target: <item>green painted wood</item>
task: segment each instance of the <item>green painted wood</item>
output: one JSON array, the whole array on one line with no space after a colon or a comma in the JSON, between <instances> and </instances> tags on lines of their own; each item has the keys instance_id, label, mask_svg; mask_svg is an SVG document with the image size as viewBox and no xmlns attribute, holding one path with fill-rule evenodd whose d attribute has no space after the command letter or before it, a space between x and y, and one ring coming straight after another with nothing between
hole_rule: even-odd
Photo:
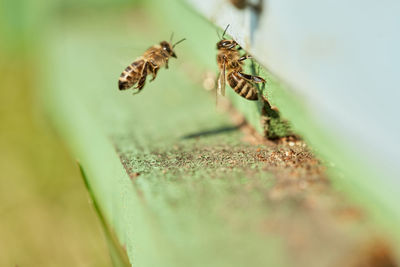
<instances>
[{"instance_id":1,"label":"green painted wood","mask_svg":"<svg viewBox=\"0 0 400 267\"><path fill-rule=\"evenodd\" d=\"M129 260L125 250L121 245L115 233L112 229L107 220L104 216L101 207L99 206L97 198L92 189L87 176L82 166L78 163L83 180L90 197L93 207L97 214L101 223L105 236L108 246L113 266L118 267L123 267L130 266Z\"/></svg>"}]
</instances>

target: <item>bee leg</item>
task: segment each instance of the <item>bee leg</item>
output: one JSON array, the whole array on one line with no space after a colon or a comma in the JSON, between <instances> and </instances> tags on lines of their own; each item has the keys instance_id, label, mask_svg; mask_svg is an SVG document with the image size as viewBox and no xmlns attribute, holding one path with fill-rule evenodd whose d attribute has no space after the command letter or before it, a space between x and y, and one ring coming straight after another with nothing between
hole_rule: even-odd
<instances>
[{"instance_id":1,"label":"bee leg","mask_svg":"<svg viewBox=\"0 0 400 267\"><path fill-rule=\"evenodd\" d=\"M140 79L138 83L137 87L133 88L135 89L139 89L137 91L133 93L133 95L136 94L138 94L143 88L144 87L147 75L148 74L144 75L140 78Z\"/></svg>"},{"instance_id":2,"label":"bee leg","mask_svg":"<svg viewBox=\"0 0 400 267\"><path fill-rule=\"evenodd\" d=\"M152 74L152 79L149 81L151 82L156 78L158 70L159 70L159 68L155 68Z\"/></svg>"},{"instance_id":3,"label":"bee leg","mask_svg":"<svg viewBox=\"0 0 400 267\"><path fill-rule=\"evenodd\" d=\"M168 58L166 61L166 69L168 69Z\"/></svg>"},{"instance_id":4,"label":"bee leg","mask_svg":"<svg viewBox=\"0 0 400 267\"><path fill-rule=\"evenodd\" d=\"M265 83L266 81L262 78L258 76L255 76L247 74L241 72L237 72L238 75L243 78L249 81L256 83Z\"/></svg>"},{"instance_id":5,"label":"bee leg","mask_svg":"<svg viewBox=\"0 0 400 267\"><path fill-rule=\"evenodd\" d=\"M151 61L149 65L149 70L151 73L153 77L152 78L150 81L151 82L156 78L158 70L159 70L159 67L153 63Z\"/></svg>"},{"instance_id":6,"label":"bee leg","mask_svg":"<svg viewBox=\"0 0 400 267\"><path fill-rule=\"evenodd\" d=\"M139 91L144 87L147 76L147 73L143 75L142 76L139 81L138 84L139 85L135 88L139 89Z\"/></svg>"},{"instance_id":7,"label":"bee leg","mask_svg":"<svg viewBox=\"0 0 400 267\"><path fill-rule=\"evenodd\" d=\"M136 94L139 93L142 89L144 87L147 76L147 68L144 68L142 75L139 81L138 80L138 85L134 88L137 89L139 90L137 91L132 94ZM145 67L147 67L146 65Z\"/></svg>"},{"instance_id":8,"label":"bee leg","mask_svg":"<svg viewBox=\"0 0 400 267\"><path fill-rule=\"evenodd\" d=\"M244 55L237 60L239 61L243 61L249 58L253 58L252 57L251 55L246 54Z\"/></svg>"}]
</instances>

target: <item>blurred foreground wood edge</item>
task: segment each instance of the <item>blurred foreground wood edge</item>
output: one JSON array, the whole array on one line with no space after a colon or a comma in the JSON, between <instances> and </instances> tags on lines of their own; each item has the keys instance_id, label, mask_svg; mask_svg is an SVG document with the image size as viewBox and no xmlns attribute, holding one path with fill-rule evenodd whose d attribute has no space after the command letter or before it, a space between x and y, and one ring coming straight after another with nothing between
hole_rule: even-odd
<instances>
[{"instance_id":1,"label":"blurred foreground wood edge","mask_svg":"<svg viewBox=\"0 0 400 267\"><path fill-rule=\"evenodd\" d=\"M77 161L78 166L81 174L82 179L87 190L89 195L90 201L100 221L106 240L108 246L111 259L113 266L118 267L126 267L131 266L125 249L121 245L114 231L108 223L102 212L100 207L97 202L96 197L91 189L89 182L87 178L84 170L81 164Z\"/></svg>"}]
</instances>

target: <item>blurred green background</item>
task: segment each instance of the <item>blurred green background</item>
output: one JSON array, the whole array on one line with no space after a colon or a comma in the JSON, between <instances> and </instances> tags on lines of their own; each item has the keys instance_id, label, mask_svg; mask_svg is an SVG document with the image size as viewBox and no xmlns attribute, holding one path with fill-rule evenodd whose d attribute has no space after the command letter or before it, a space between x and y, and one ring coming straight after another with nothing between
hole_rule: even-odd
<instances>
[{"instance_id":1,"label":"blurred green background","mask_svg":"<svg viewBox=\"0 0 400 267\"><path fill-rule=\"evenodd\" d=\"M0 266L110 266L109 254L99 221L91 205L77 165L45 116L40 101L40 91L43 87L46 74L42 71L47 49L45 40L49 29L54 21L68 23L68 15L89 11L96 14L115 6L122 9L129 1L46 1L2 0L0 4L0 181Z\"/></svg>"}]
</instances>

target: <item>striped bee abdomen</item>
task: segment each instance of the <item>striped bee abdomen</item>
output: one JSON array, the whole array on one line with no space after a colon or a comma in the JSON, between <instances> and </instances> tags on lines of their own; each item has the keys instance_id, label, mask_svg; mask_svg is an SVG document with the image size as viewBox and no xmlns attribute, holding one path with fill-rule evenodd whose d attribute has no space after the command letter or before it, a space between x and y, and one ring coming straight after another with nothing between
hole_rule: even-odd
<instances>
[{"instance_id":1,"label":"striped bee abdomen","mask_svg":"<svg viewBox=\"0 0 400 267\"><path fill-rule=\"evenodd\" d=\"M139 59L127 67L126 68L121 74L118 82L118 86L120 90L124 90L128 89L138 82L142 75L145 64L145 60L143 59Z\"/></svg>"},{"instance_id":2,"label":"striped bee abdomen","mask_svg":"<svg viewBox=\"0 0 400 267\"><path fill-rule=\"evenodd\" d=\"M227 78L228 83L233 90L238 94L243 97L249 100L258 100L258 96L256 87L249 81L240 76L238 72L234 71L228 73Z\"/></svg>"}]
</instances>

